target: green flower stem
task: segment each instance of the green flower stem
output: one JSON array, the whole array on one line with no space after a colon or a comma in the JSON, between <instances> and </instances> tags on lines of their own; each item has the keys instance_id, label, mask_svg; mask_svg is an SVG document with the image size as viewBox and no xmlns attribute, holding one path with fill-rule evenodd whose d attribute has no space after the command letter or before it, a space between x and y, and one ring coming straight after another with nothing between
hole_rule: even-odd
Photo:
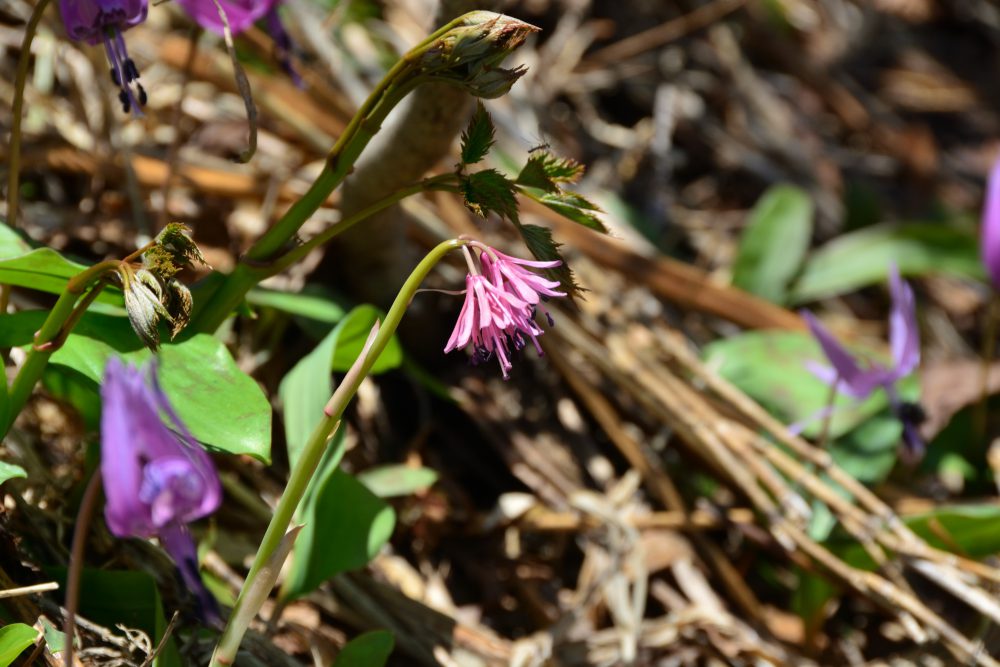
<instances>
[{"instance_id":1,"label":"green flower stem","mask_svg":"<svg viewBox=\"0 0 1000 667\"><path fill-rule=\"evenodd\" d=\"M313 431L289 477L287 484L271 519L225 629L210 663L211 667L224 667L232 664L251 617L247 605L256 603L258 610L264 599L249 600L248 592L258 574L279 546L347 405L391 339L414 295L432 268L449 252L468 244L466 240L452 239L440 244L430 251L416 267L402 287L357 371L349 373L325 409L325 415Z\"/></svg>"},{"instance_id":2,"label":"green flower stem","mask_svg":"<svg viewBox=\"0 0 1000 667\"><path fill-rule=\"evenodd\" d=\"M13 381L10 390L10 405L8 423L2 425L2 435L6 435L17 416L23 408L34 387L40 378L51 355L57 350L59 345L83 313L76 308L82 294L93 286L93 291L100 288L94 285L108 273L117 270L121 263L121 260L106 260L86 269L69 280L66 287L34 338L34 344L29 351L26 359ZM89 294L80 304L85 308L89 305L93 298Z\"/></svg>"},{"instance_id":3,"label":"green flower stem","mask_svg":"<svg viewBox=\"0 0 1000 667\"><path fill-rule=\"evenodd\" d=\"M264 279L276 275L302 259L311 251L323 245L360 222L407 197L422 192L436 190L457 191L457 180L455 174L449 173L426 179L392 193L381 200L324 230L308 241L290 250L276 259L261 266L255 266L246 260L242 261L209 298L209 302L196 313L189 328L190 333L215 331L244 298L248 291ZM308 192L300 202L309 197ZM247 260L251 259L248 252Z\"/></svg>"},{"instance_id":4,"label":"green flower stem","mask_svg":"<svg viewBox=\"0 0 1000 667\"><path fill-rule=\"evenodd\" d=\"M8 164L7 217L6 224L13 228L17 226L17 216L19 205L19 187L21 142L22 134L21 129L24 101L24 93L29 66L31 45L44 11L51 0L40 0L33 9L24 33L15 76ZM6 313L10 288L6 285L0 285L0 314Z\"/></svg>"}]
</instances>

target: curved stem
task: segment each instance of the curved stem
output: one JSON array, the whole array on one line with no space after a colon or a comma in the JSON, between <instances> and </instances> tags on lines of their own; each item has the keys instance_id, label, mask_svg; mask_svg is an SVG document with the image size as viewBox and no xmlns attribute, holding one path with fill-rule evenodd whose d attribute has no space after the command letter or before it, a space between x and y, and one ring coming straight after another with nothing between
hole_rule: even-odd
<instances>
[{"instance_id":1,"label":"curved stem","mask_svg":"<svg viewBox=\"0 0 1000 667\"><path fill-rule=\"evenodd\" d=\"M40 0L34 8L27 24L23 38L15 76L8 164L7 217L6 224L13 228L17 226L17 216L19 205L19 193L21 130L26 82L30 59L30 48L42 16L50 0ZM0 314L6 313L9 297L9 286L0 284Z\"/></svg>"},{"instance_id":2,"label":"curved stem","mask_svg":"<svg viewBox=\"0 0 1000 667\"><path fill-rule=\"evenodd\" d=\"M397 191L357 213L342 220L303 243L263 266L254 266L249 255L242 261L209 298L208 302L197 310L187 330L191 333L212 332L218 328L245 297L248 291L264 279L276 275L302 259L311 251L323 245L360 222L409 196L430 190L451 190L456 187L454 174L449 173L433 177ZM310 196L308 192L296 206ZM317 188L316 183L310 191Z\"/></svg>"},{"instance_id":3,"label":"curved stem","mask_svg":"<svg viewBox=\"0 0 1000 667\"><path fill-rule=\"evenodd\" d=\"M66 288L60 296L34 338L34 343L11 385L9 397L9 412L7 421L0 430L0 438L6 435L17 416L23 408L34 387L41 376L50 356L57 350L60 343L79 319L86 308L96 295L86 297L80 304L81 310L77 312L78 301L84 292L102 278L107 273L116 270L122 263L118 260L106 260L86 269L68 281Z\"/></svg>"},{"instance_id":4,"label":"curved stem","mask_svg":"<svg viewBox=\"0 0 1000 667\"><path fill-rule=\"evenodd\" d=\"M289 477L287 484L272 517L228 622L210 663L211 667L224 667L232 664L249 621L248 592L255 578L281 543L296 510L315 472L330 439L345 409L376 361L391 339L415 293L432 268L449 252L468 244L465 240L453 239L444 242L432 249L417 266L403 285L371 344L370 349L344 379L324 411L325 415L313 431ZM258 607L264 600L254 600ZM233 619L246 619L237 623Z\"/></svg>"},{"instance_id":5,"label":"curved stem","mask_svg":"<svg viewBox=\"0 0 1000 667\"><path fill-rule=\"evenodd\" d=\"M67 573L64 630L66 642L64 653L64 664L68 667L72 667L74 646L75 618L79 602L80 582L84 565L84 559L86 540L102 481L100 470L94 470L86 488L78 513L72 542L69 566Z\"/></svg>"}]
</instances>

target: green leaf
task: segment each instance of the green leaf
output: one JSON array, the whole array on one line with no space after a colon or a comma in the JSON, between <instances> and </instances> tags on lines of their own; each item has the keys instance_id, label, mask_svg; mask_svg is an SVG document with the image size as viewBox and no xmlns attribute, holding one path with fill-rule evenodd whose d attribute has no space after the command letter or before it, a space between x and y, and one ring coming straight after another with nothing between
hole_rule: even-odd
<instances>
[{"instance_id":1,"label":"green leaf","mask_svg":"<svg viewBox=\"0 0 1000 667\"><path fill-rule=\"evenodd\" d=\"M359 355L375 321L382 314L371 305L363 305L355 308L305 357L288 372L279 385L279 396L283 406L286 440L288 444L290 462L293 466L313 429L323 416L323 410L333 391L331 371L347 371ZM402 349L395 335L372 367L372 373L380 373L398 367L402 361Z\"/></svg>"},{"instance_id":2,"label":"green leaf","mask_svg":"<svg viewBox=\"0 0 1000 667\"><path fill-rule=\"evenodd\" d=\"M571 298L578 296L584 291L576 282L574 275L559 251L561 245L553 240L551 230L545 227L525 224L516 226L527 248L536 259L543 261L557 260L562 262L559 266L543 271L549 278L559 282L562 290Z\"/></svg>"},{"instance_id":3,"label":"green leaf","mask_svg":"<svg viewBox=\"0 0 1000 667\"><path fill-rule=\"evenodd\" d=\"M601 209L578 193L566 191L549 192L540 194L523 188L522 192L526 195L566 218L583 226L603 234L608 234L609 230L595 213L600 213Z\"/></svg>"},{"instance_id":4,"label":"green leaf","mask_svg":"<svg viewBox=\"0 0 1000 667\"><path fill-rule=\"evenodd\" d=\"M0 461L0 484L14 478L27 478L27 473L21 466L5 462Z\"/></svg>"},{"instance_id":5,"label":"green leaf","mask_svg":"<svg viewBox=\"0 0 1000 667\"><path fill-rule=\"evenodd\" d=\"M141 630L149 636L154 646L160 642L167 626L160 595L155 581L149 574L139 571L120 571L84 569L80 580L80 614L90 620L112 629L118 624ZM171 636L166 642L164 649L153 662L154 667L181 667L182 662L174 640ZM52 568L52 574L64 584L66 575L66 568Z\"/></svg>"},{"instance_id":6,"label":"green leaf","mask_svg":"<svg viewBox=\"0 0 1000 667\"><path fill-rule=\"evenodd\" d=\"M0 260L0 284L23 287L60 295L64 291L67 281L89 267L69 260L50 248L40 248L16 257ZM119 304L123 301L120 291L105 289L97 298L102 302Z\"/></svg>"},{"instance_id":7,"label":"green leaf","mask_svg":"<svg viewBox=\"0 0 1000 667\"><path fill-rule=\"evenodd\" d=\"M785 303L788 285L799 269L807 251L812 233L813 205L807 193L799 188L787 185L771 187L760 199L750 214L748 223L741 238L738 253L733 270L733 284L749 292L776 303Z\"/></svg>"},{"instance_id":8,"label":"green leaf","mask_svg":"<svg viewBox=\"0 0 1000 667\"><path fill-rule=\"evenodd\" d=\"M464 165L468 165L480 162L487 154L495 141L495 129L491 119L482 102L477 101L477 108L468 126L461 136L461 161Z\"/></svg>"},{"instance_id":9,"label":"green leaf","mask_svg":"<svg viewBox=\"0 0 1000 667\"><path fill-rule=\"evenodd\" d=\"M314 500L302 517L305 526L297 539L289 576L282 594L286 600L305 595L336 574L362 567L372 559L391 536L395 523L395 514L391 507L373 494L362 484L346 473L337 469L317 491Z\"/></svg>"},{"instance_id":10,"label":"green leaf","mask_svg":"<svg viewBox=\"0 0 1000 667\"><path fill-rule=\"evenodd\" d=\"M273 308L292 315L306 318L319 322L334 324L341 320L345 314L345 310L333 301L329 296L308 292L310 286L306 286L302 293L294 293L257 287L251 289L247 296L247 302L252 306L257 308L266 307Z\"/></svg>"},{"instance_id":11,"label":"green leaf","mask_svg":"<svg viewBox=\"0 0 1000 667\"><path fill-rule=\"evenodd\" d=\"M6 667L14 662L17 657L37 640L39 633L34 627L21 623L14 623L0 628L0 667Z\"/></svg>"},{"instance_id":12,"label":"green leaf","mask_svg":"<svg viewBox=\"0 0 1000 667\"><path fill-rule=\"evenodd\" d=\"M803 433L811 438L819 434L823 420L815 417L827 405L830 397L830 388L806 369L806 361L826 362L818 344L806 332L755 331L713 342L704 349L706 363L762 405L777 418L785 423L806 422ZM837 395L834 404L835 408L830 421L829 438L836 439L888 407L888 400L884 392L877 391L863 403L844 395ZM919 393L915 377L899 382L898 389L907 400ZM864 457L863 447L858 456ZM874 445L880 452L882 446Z\"/></svg>"},{"instance_id":13,"label":"green leaf","mask_svg":"<svg viewBox=\"0 0 1000 667\"><path fill-rule=\"evenodd\" d=\"M481 217L485 217L491 212L497 213L500 217L512 221L518 221L518 210L515 192L514 184L499 172L493 169L487 169L467 175L462 182L462 190L466 206Z\"/></svg>"},{"instance_id":14,"label":"green leaf","mask_svg":"<svg viewBox=\"0 0 1000 667\"><path fill-rule=\"evenodd\" d=\"M916 223L901 226L887 225L865 228L836 238L814 252L807 262L789 297L791 303L802 303L849 292L865 286L885 281L888 268L893 261L904 275L938 272L983 280L986 276L979 257L978 240L974 231L943 224L927 223Z\"/></svg>"},{"instance_id":15,"label":"green leaf","mask_svg":"<svg viewBox=\"0 0 1000 667\"><path fill-rule=\"evenodd\" d=\"M567 158L560 158L545 150L532 151L526 164L516 180L518 184L541 189L547 191L554 191L559 183L576 183L582 176L586 168L577 161Z\"/></svg>"},{"instance_id":16,"label":"green leaf","mask_svg":"<svg viewBox=\"0 0 1000 667\"><path fill-rule=\"evenodd\" d=\"M0 259L6 259L19 256L30 252L32 248L29 243L25 241L19 233L11 228L7 224L0 223Z\"/></svg>"},{"instance_id":17,"label":"green leaf","mask_svg":"<svg viewBox=\"0 0 1000 667\"><path fill-rule=\"evenodd\" d=\"M39 618L46 647L52 654L56 655L62 652L65 647L65 634L50 621L45 616Z\"/></svg>"},{"instance_id":18,"label":"green leaf","mask_svg":"<svg viewBox=\"0 0 1000 667\"><path fill-rule=\"evenodd\" d=\"M159 356L159 377L164 390L179 415L196 439L206 446L232 454L247 454L267 463L270 458L271 408L269 401L255 381L239 369L223 343L209 335L199 334L187 340L161 346ZM107 359L116 354L134 364L145 363L153 355L142 346L125 318L86 312L62 347L51 356L50 365L59 366L96 385L100 385ZM41 311L26 311L12 315L0 316L0 344L21 345L31 343L31 333L44 321L45 313Z\"/></svg>"},{"instance_id":19,"label":"green leaf","mask_svg":"<svg viewBox=\"0 0 1000 667\"><path fill-rule=\"evenodd\" d=\"M0 377L0 424L7 424L10 409L9 400L9 389L7 384L6 375Z\"/></svg>"},{"instance_id":20,"label":"green leaf","mask_svg":"<svg viewBox=\"0 0 1000 667\"><path fill-rule=\"evenodd\" d=\"M434 470L422 467L413 467L401 464L389 464L368 469L358 474L357 479L379 498L386 498L411 495L416 492L430 487L437 481L438 475Z\"/></svg>"},{"instance_id":21,"label":"green leaf","mask_svg":"<svg viewBox=\"0 0 1000 667\"><path fill-rule=\"evenodd\" d=\"M392 634L385 630L375 630L360 635L346 644L336 658L333 667L384 667L394 647L394 640Z\"/></svg>"}]
</instances>

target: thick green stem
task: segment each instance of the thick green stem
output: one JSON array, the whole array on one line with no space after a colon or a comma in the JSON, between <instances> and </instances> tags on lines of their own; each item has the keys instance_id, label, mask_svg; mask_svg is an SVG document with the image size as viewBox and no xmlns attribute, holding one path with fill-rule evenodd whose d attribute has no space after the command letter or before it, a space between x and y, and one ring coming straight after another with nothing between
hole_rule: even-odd
<instances>
[{"instance_id":1,"label":"thick green stem","mask_svg":"<svg viewBox=\"0 0 1000 667\"><path fill-rule=\"evenodd\" d=\"M271 519L225 630L212 658L211 667L224 667L232 664L246 629L245 623L232 623L233 619L247 619L247 592L258 573L278 547L313 476L331 437L345 409L396 330L411 300L430 271L447 253L469 243L463 240L453 239L437 245L417 266L402 287L357 371L349 373L327 406L324 417L313 431L289 477L288 482Z\"/></svg>"},{"instance_id":2,"label":"thick green stem","mask_svg":"<svg viewBox=\"0 0 1000 667\"><path fill-rule=\"evenodd\" d=\"M80 317L77 307L80 296L106 274L117 269L122 263L118 260L108 260L97 264L83 271L70 280L34 338L34 344L27 354L27 358L15 377L10 389L9 417L0 435L6 435L17 416L23 408L27 400L42 374L50 356L58 349L58 344ZM90 303L90 299L84 299L81 305L85 308Z\"/></svg>"},{"instance_id":3,"label":"thick green stem","mask_svg":"<svg viewBox=\"0 0 1000 667\"><path fill-rule=\"evenodd\" d=\"M249 254L211 295L208 302L197 310L188 329L189 333L212 332L237 308L249 290L266 278L276 275L302 259L311 252L362 221L409 196L431 190L453 190L456 186L454 174L449 173L430 178L392 193L385 198L324 230L308 241L291 249L283 255L264 265L254 267ZM310 196L308 192L296 206ZM310 192L316 187L315 183Z\"/></svg>"}]
</instances>

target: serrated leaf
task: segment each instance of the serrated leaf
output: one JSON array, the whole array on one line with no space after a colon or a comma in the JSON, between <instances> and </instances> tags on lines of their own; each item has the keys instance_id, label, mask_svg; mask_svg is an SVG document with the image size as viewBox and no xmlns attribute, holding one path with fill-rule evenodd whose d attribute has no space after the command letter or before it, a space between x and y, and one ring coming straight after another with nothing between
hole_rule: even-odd
<instances>
[{"instance_id":1,"label":"serrated leaf","mask_svg":"<svg viewBox=\"0 0 1000 667\"><path fill-rule=\"evenodd\" d=\"M527 190L521 190L526 195L566 218L590 229L608 235L609 230L595 213L602 212L600 208L578 193L562 190L540 194Z\"/></svg>"},{"instance_id":2,"label":"serrated leaf","mask_svg":"<svg viewBox=\"0 0 1000 667\"><path fill-rule=\"evenodd\" d=\"M466 206L475 213L485 218L489 213L494 212L503 218L514 222L518 221L518 208L515 193L515 187L512 182L499 172L493 169L487 169L469 175L463 179L462 186L463 194Z\"/></svg>"},{"instance_id":3,"label":"serrated leaf","mask_svg":"<svg viewBox=\"0 0 1000 667\"><path fill-rule=\"evenodd\" d=\"M558 267L544 270L544 274L551 279L559 282L562 289L571 298L579 297L584 290L576 283L573 273L559 251L560 244L554 241L551 230L547 228L535 225L519 224L517 228L528 249L535 258L542 261L558 260L562 262Z\"/></svg>"},{"instance_id":4,"label":"serrated leaf","mask_svg":"<svg viewBox=\"0 0 1000 667\"><path fill-rule=\"evenodd\" d=\"M740 240L738 253L733 269L733 284L738 287L772 302L782 304L786 299L788 285L797 272L808 249L812 232L813 206L808 194L800 188L787 185L779 185L769 189L754 206Z\"/></svg>"},{"instance_id":5,"label":"serrated leaf","mask_svg":"<svg viewBox=\"0 0 1000 667\"><path fill-rule=\"evenodd\" d=\"M495 142L495 129L491 119L483 104L477 101L476 110L468 126L461 136L461 160L464 165L479 163L487 154Z\"/></svg>"},{"instance_id":6,"label":"serrated leaf","mask_svg":"<svg viewBox=\"0 0 1000 667\"><path fill-rule=\"evenodd\" d=\"M531 157L529 159L516 178L515 183L519 185L538 189L547 192L554 192L558 191L559 187L546 173L542 162Z\"/></svg>"},{"instance_id":7,"label":"serrated leaf","mask_svg":"<svg viewBox=\"0 0 1000 667\"><path fill-rule=\"evenodd\" d=\"M554 183L575 183L581 178L585 170L584 165L572 159L559 157L545 150L531 152L527 166L535 163L548 180Z\"/></svg>"}]
</instances>

